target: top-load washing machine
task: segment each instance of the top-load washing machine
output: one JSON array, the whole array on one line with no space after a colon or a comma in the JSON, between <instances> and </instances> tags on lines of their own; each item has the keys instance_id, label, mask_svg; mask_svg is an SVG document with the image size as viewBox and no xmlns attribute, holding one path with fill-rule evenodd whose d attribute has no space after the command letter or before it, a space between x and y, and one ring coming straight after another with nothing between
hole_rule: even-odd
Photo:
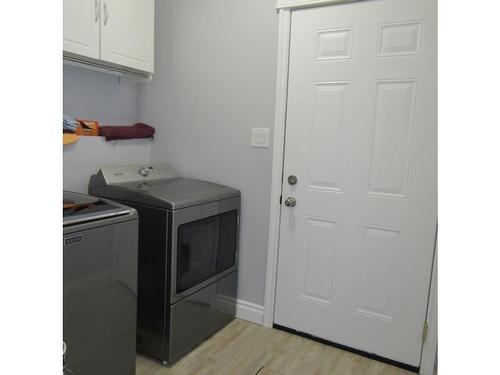
<instances>
[{"instance_id":1,"label":"top-load washing machine","mask_svg":"<svg viewBox=\"0 0 500 375\"><path fill-rule=\"evenodd\" d=\"M64 191L63 205L63 339L66 345L66 366L65 373L75 375L135 375L136 345L137 268L138 242L138 216L135 210L117 203L80 194Z\"/></svg>"},{"instance_id":2,"label":"top-load washing machine","mask_svg":"<svg viewBox=\"0 0 500 375\"><path fill-rule=\"evenodd\" d=\"M182 177L167 164L142 166L105 167L90 178L89 194L111 199L135 208L139 214L138 303L137 350L164 363L172 363L234 319L237 282L238 237L240 207L240 192L232 188L209 182Z\"/></svg>"}]
</instances>

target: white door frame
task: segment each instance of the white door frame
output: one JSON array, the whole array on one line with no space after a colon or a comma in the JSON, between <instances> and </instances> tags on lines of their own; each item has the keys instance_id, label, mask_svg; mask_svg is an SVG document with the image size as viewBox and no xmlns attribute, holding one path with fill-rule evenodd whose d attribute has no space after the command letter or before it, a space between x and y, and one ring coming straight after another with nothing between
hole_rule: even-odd
<instances>
[{"instance_id":1,"label":"white door frame","mask_svg":"<svg viewBox=\"0 0 500 375\"><path fill-rule=\"evenodd\" d=\"M283 160L287 102L289 53L291 10L287 9L279 9L279 16L278 61L277 73L275 115L275 121L273 133L273 155L270 214L268 241L268 253L266 271L264 310L263 326L272 328L274 316L275 295L280 224L281 210L281 204L280 199L282 192Z\"/></svg>"},{"instance_id":2,"label":"white door frame","mask_svg":"<svg viewBox=\"0 0 500 375\"><path fill-rule=\"evenodd\" d=\"M271 197L269 220L268 251L266 273L264 308L263 326L272 328L274 317L280 226L283 170L288 87L288 77L292 11L298 9L364 0L277 0L277 7L279 16L278 54L275 111L275 118L273 136L273 147ZM423 347L420 374L425 375L432 375L436 359L437 337L437 282L436 278L437 272L437 252L436 252L431 283L428 310L428 335Z\"/></svg>"},{"instance_id":3,"label":"white door frame","mask_svg":"<svg viewBox=\"0 0 500 375\"><path fill-rule=\"evenodd\" d=\"M426 320L428 328L427 335L427 339L424 343L422 350L422 354L420 368L420 373L424 375L434 375L434 371L437 361L438 322L438 284L438 242L436 237L433 265L427 314Z\"/></svg>"}]
</instances>

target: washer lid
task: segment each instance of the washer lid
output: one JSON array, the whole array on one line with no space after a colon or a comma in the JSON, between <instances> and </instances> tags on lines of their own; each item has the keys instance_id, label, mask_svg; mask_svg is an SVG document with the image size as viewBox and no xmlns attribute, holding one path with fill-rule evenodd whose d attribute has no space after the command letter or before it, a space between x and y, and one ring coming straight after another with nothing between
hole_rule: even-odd
<instances>
[{"instance_id":1,"label":"washer lid","mask_svg":"<svg viewBox=\"0 0 500 375\"><path fill-rule=\"evenodd\" d=\"M131 214L131 209L124 207L124 206L101 200L87 195L67 191L63 191L63 227L69 226L86 222L95 221L120 216Z\"/></svg>"},{"instance_id":2,"label":"washer lid","mask_svg":"<svg viewBox=\"0 0 500 375\"><path fill-rule=\"evenodd\" d=\"M179 177L161 180L152 180L140 182L136 181L102 186L90 186L92 194L118 200L158 207L170 209L179 209L210 202L240 196L240 192L235 189L214 183L193 179Z\"/></svg>"}]
</instances>

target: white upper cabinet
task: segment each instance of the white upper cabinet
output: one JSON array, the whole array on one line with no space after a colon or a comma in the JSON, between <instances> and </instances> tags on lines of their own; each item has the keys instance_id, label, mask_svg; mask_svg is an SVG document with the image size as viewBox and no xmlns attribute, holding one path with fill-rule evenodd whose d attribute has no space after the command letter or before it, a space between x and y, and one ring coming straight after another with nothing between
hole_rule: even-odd
<instances>
[{"instance_id":1,"label":"white upper cabinet","mask_svg":"<svg viewBox=\"0 0 500 375\"><path fill-rule=\"evenodd\" d=\"M154 0L64 0L64 41L63 45L64 51L76 54L85 57L100 60L103 64L110 63L151 73L154 71Z\"/></svg>"},{"instance_id":2,"label":"white upper cabinet","mask_svg":"<svg viewBox=\"0 0 500 375\"><path fill-rule=\"evenodd\" d=\"M64 0L63 11L63 49L65 51L97 59L99 59L99 0Z\"/></svg>"},{"instance_id":3,"label":"white upper cabinet","mask_svg":"<svg viewBox=\"0 0 500 375\"><path fill-rule=\"evenodd\" d=\"M101 0L101 38L100 51L102 60L113 63L126 66L145 71L154 72L154 0Z\"/></svg>"}]
</instances>

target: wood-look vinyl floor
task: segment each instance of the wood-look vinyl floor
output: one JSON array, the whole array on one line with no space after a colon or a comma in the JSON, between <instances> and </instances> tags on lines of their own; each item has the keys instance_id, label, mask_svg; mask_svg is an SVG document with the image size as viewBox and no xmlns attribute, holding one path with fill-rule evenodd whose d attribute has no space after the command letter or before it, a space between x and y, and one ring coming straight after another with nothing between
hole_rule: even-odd
<instances>
[{"instance_id":1,"label":"wood-look vinyl floor","mask_svg":"<svg viewBox=\"0 0 500 375\"><path fill-rule=\"evenodd\" d=\"M138 354L136 365L136 375L293 375L409 375L413 373L373 360L282 331L263 327L241 320L235 320L197 348L172 366L163 366Z\"/></svg>"}]
</instances>

